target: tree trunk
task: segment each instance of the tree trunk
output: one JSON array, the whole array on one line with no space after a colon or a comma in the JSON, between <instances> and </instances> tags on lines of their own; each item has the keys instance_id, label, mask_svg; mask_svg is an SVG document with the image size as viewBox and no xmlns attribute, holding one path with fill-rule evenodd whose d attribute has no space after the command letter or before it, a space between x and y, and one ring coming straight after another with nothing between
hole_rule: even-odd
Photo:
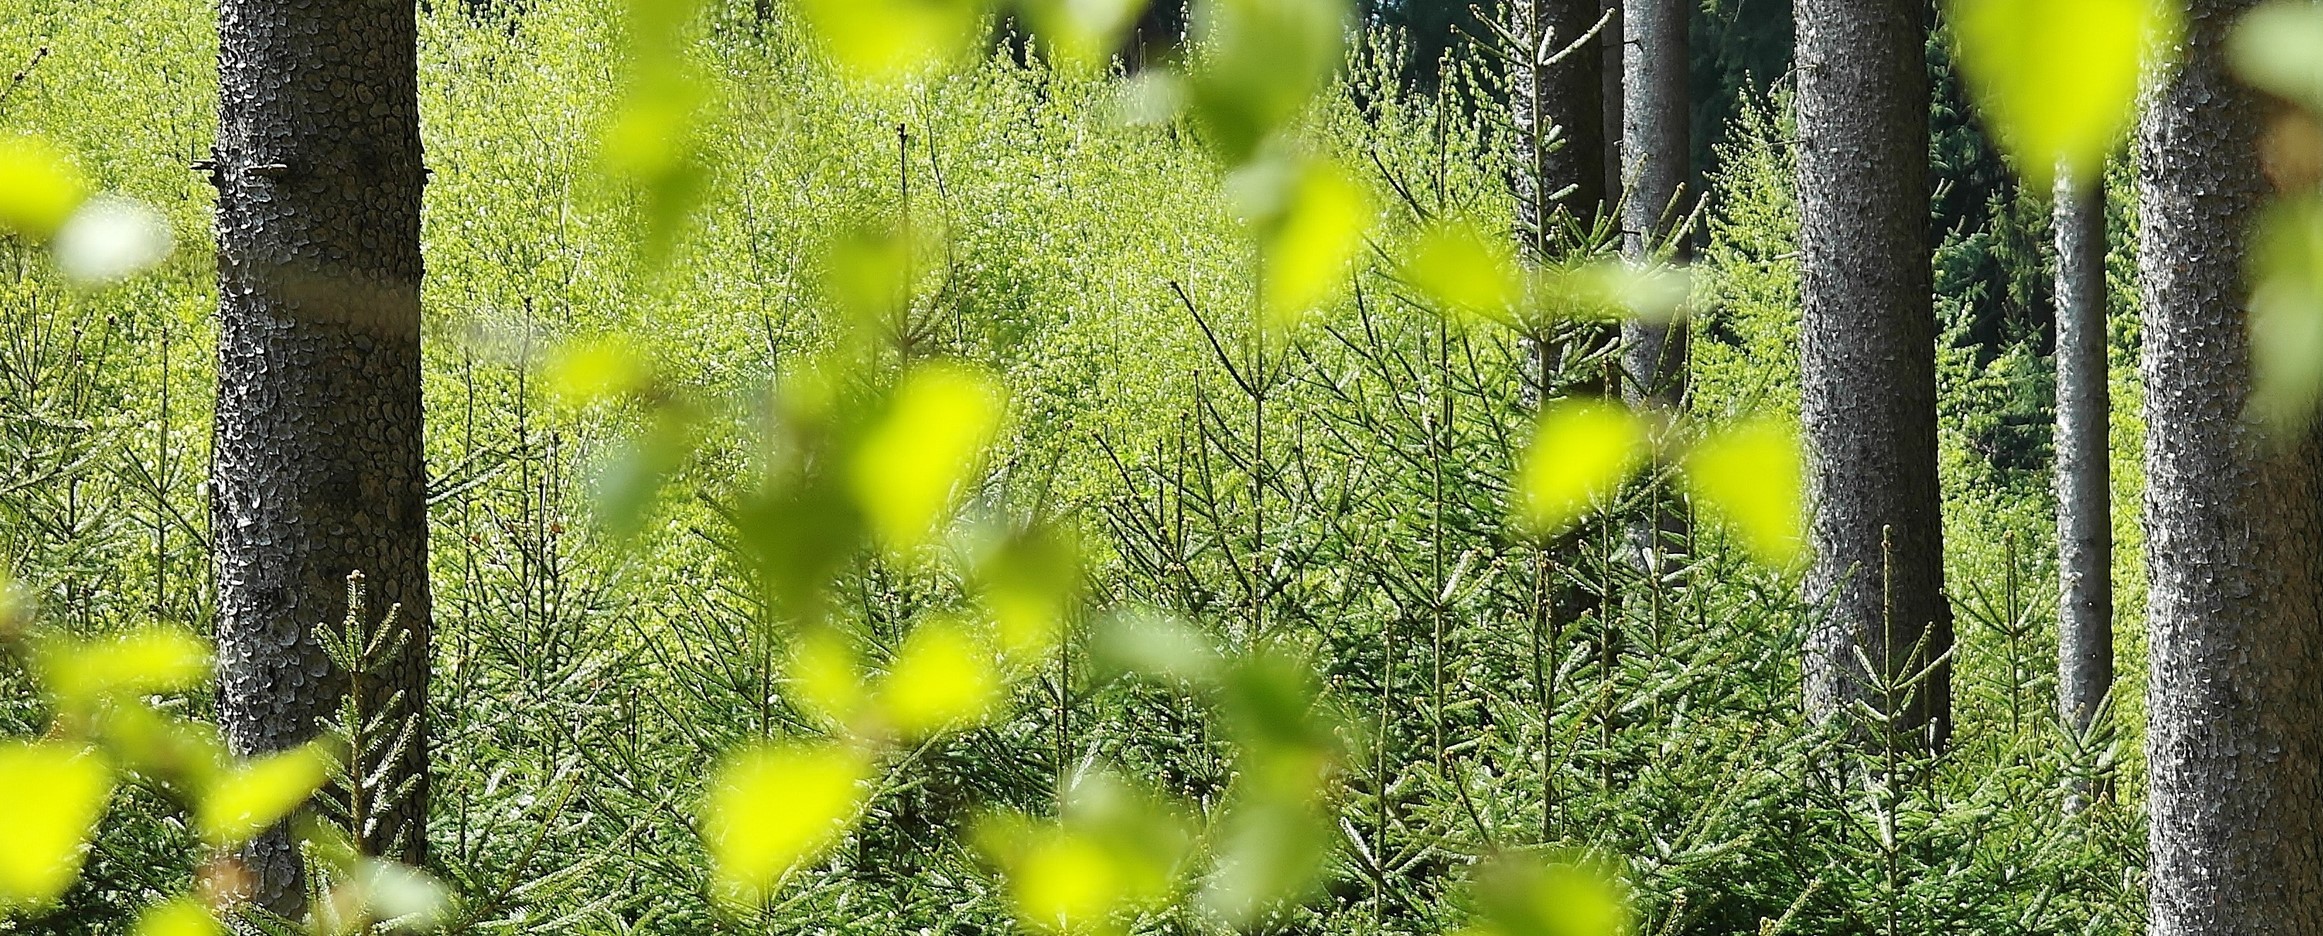
<instances>
[{"instance_id":1,"label":"tree trunk","mask_svg":"<svg viewBox=\"0 0 2323 936\"><path fill-rule=\"evenodd\" d=\"M391 693L403 693L403 722L420 728L387 775L387 784L419 783L357 837L373 850L412 862L423 858L427 736L417 720L425 706L429 627L420 369L420 214L423 179L417 106L415 7L407 0L224 0L220 9L220 124L215 155L220 316L212 517L216 549L221 722L232 750L245 756L290 748L314 736L348 684L319 646L315 631L345 618L350 572L363 573L374 619L393 608L408 637L400 654L369 667L365 706L377 713ZM244 850L261 906L294 915L302 905L299 859L279 826Z\"/></svg>"},{"instance_id":2,"label":"tree trunk","mask_svg":"<svg viewBox=\"0 0 2323 936\"><path fill-rule=\"evenodd\" d=\"M1949 731L1949 667L1934 661L1952 646L1952 614L1943 591L1942 542L1936 457L1934 345L1928 187L1929 93L1925 68L1926 6L1921 0L1801 0L1796 4L1802 293L1802 423L1810 454L1811 540L1815 555L1807 586L1822 612L1808 639L1806 670L1809 706L1821 718L1836 717L1858 699L1891 717L1897 733L1940 748ZM1927 677L1901 692L1887 692L1925 668ZM1857 651L1880 672L1863 673Z\"/></svg>"},{"instance_id":3,"label":"tree trunk","mask_svg":"<svg viewBox=\"0 0 2323 936\"><path fill-rule=\"evenodd\" d=\"M2148 92L2139 143L2140 270L2145 332L2141 361L2147 422L2145 524L2148 541L2150 932L2154 936L2242 936L2323 932L2323 781L2323 730L2319 576L2323 576L2323 495L2313 432L2292 440L2266 439L2244 411L2250 389L2244 270L2245 238L2267 190L2255 147L2261 116L2256 97L2227 76L2223 37L2249 0L2194 0L2178 64Z\"/></svg>"},{"instance_id":4,"label":"tree trunk","mask_svg":"<svg viewBox=\"0 0 2323 936\"><path fill-rule=\"evenodd\" d=\"M2092 178L2059 177L2053 204L2057 256L2056 429L2056 483L2060 587L2058 630L2058 703L2061 722L2078 735L2087 735L2111 690L2113 679L2112 527L2108 435L2110 407L2107 349L2105 194L2102 173ZM2074 809L2103 790L2093 786L2073 790L2068 806Z\"/></svg>"},{"instance_id":5,"label":"tree trunk","mask_svg":"<svg viewBox=\"0 0 2323 936\"><path fill-rule=\"evenodd\" d=\"M1600 90L1599 105L1601 131L1598 135L1600 146L1599 164L1604 177L1603 199L1607 204L1620 203L1626 190L1625 165L1625 93L1626 71L1624 12L1625 0L1601 0L1599 15L1602 26L1598 34Z\"/></svg>"},{"instance_id":6,"label":"tree trunk","mask_svg":"<svg viewBox=\"0 0 2323 936\"><path fill-rule=\"evenodd\" d=\"M1538 257L1574 243L1563 234L1570 228L1588 229L1603 213L1606 196L1603 48L1597 37L1588 35L1601 16L1600 0L1509 0L1509 31L1521 46L1510 51L1510 107L1515 127L1518 164L1515 181L1520 226L1525 243Z\"/></svg>"},{"instance_id":7,"label":"tree trunk","mask_svg":"<svg viewBox=\"0 0 2323 936\"><path fill-rule=\"evenodd\" d=\"M1623 176L1627 184L1622 209L1623 255L1633 263L1649 263L1665 258L1682 263L1690 251L1678 234L1686 213L1681 204L1691 166L1688 42L1690 4L1681 0L1625 0L1624 23L1622 131ZM1678 411L1682 406L1686 389L1689 340L1685 323L1680 319L1663 322L1627 321L1621 328L1623 394L1630 406ZM1661 549L1666 539L1683 533L1683 513L1659 504L1649 514L1633 521L1627 534L1632 559L1651 574L1658 574Z\"/></svg>"}]
</instances>

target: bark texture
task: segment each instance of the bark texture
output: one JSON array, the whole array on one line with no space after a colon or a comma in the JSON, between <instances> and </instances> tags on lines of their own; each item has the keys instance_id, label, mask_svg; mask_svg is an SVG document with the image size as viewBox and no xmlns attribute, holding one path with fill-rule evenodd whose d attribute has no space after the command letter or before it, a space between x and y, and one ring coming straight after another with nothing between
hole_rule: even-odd
<instances>
[{"instance_id":1,"label":"bark texture","mask_svg":"<svg viewBox=\"0 0 2323 936\"><path fill-rule=\"evenodd\" d=\"M1590 33L1602 14L1599 0L1510 0L1507 6L1508 32L1518 43L1509 66L1509 89L1518 160L1515 182L1520 223L1527 244L1540 254L1568 244L1559 234L1568 224L1585 229L1603 214L1607 193L1603 45Z\"/></svg>"},{"instance_id":2,"label":"bark texture","mask_svg":"<svg viewBox=\"0 0 2323 936\"><path fill-rule=\"evenodd\" d=\"M2148 91L2139 142L2140 282L2143 295L2147 494L2143 519L2148 540L2150 929L2152 936L2251 936L2323 932L2323 694L2322 637L2323 495L2313 428L2295 440L2266 439L2246 415L2250 378L2243 264L2246 236L2267 191L2257 152L2260 104L2227 75L2221 43L2246 0L2195 0L2176 66Z\"/></svg>"},{"instance_id":3,"label":"bark texture","mask_svg":"<svg viewBox=\"0 0 2323 936\"><path fill-rule=\"evenodd\" d=\"M245 756L290 748L314 736L349 682L318 646L316 628L337 626L347 614L348 575L362 571L374 616L398 606L396 623L411 633L401 654L372 668L366 707L379 712L388 695L401 691L408 716L417 717L426 697L428 622L420 369L420 214L423 177L417 103L415 7L407 0L224 0L220 8L220 122L215 157L220 312L212 519L216 549L221 721L232 750ZM423 727L386 773L390 785L416 775L421 789L357 833L372 848L406 860L422 859L427 739ZM301 905L298 860L279 827L246 849L259 903L277 912L296 913Z\"/></svg>"},{"instance_id":4,"label":"bark texture","mask_svg":"<svg viewBox=\"0 0 2323 936\"><path fill-rule=\"evenodd\" d=\"M1921 670L1952 644L1952 614L1944 593L1936 454L1934 354L1928 175L1929 97L1924 55L1927 5L1919 0L1801 0L1796 4L1802 293L1802 422L1810 453L1811 541L1815 556L1807 585L1822 612L1807 640L1808 702L1818 717L1831 718L1859 699L1892 716L1898 732L1941 747L1949 733L1949 671L1940 663L1908 693L1892 698L1880 686ZM1883 672L1863 673L1856 651Z\"/></svg>"},{"instance_id":5,"label":"bark texture","mask_svg":"<svg viewBox=\"0 0 2323 936\"><path fill-rule=\"evenodd\" d=\"M1687 244L1677 235L1686 214L1682 201L1691 166L1688 41L1690 5L1682 0L1624 0L1622 65L1621 160L1625 192L1622 204L1623 257L1634 263L1687 260ZM1666 321L1627 320L1621 327L1623 395L1631 407L1678 411L1684 406L1689 352L1687 326L1682 318ZM1626 535L1634 562L1650 573L1659 572L1663 542L1684 532L1684 515L1669 504L1658 504L1654 510L1632 521Z\"/></svg>"},{"instance_id":6,"label":"bark texture","mask_svg":"<svg viewBox=\"0 0 2323 936\"><path fill-rule=\"evenodd\" d=\"M2109 397L2107 347L2105 195L2102 178L2078 179L2060 174L2055 194L2053 223L2057 254L2055 487L2058 504L2060 599L2058 630L2059 710L2063 723L2078 733L2087 733L2113 685L2112 515L2110 510Z\"/></svg>"}]
</instances>

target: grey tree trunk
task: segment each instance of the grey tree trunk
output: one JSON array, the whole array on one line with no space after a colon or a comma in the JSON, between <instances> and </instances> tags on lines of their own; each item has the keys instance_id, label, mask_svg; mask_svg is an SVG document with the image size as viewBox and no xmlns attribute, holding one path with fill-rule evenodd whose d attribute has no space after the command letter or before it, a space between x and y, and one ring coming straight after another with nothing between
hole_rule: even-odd
<instances>
[{"instance_id":1,"label":"grey tree trunk","mask_svg":"<svg viewBox=\"0 0 2323 936\"><path fill-rule=\"evenodd\" d=\"M1679 0L1626 0L1621 22L1624 28L1621 154L1626 189L1622 211L1623 255L1634 263L1647 263L1662 257L1683 262L1690 251L1680 234L1686 213L1682 201L1691 166L1688 48L1689 3ZM1631 407L1657 407L1674 412L1682 408L1687 385L1688 333L1683 320L1654 322L1632 320L1621 328L1623 395ZM1627 535L1632 559L1651 572L1660 569L1658 559L1666 539L1683 533L1683 513L1659 506L1632 523Z\"/></svg>"},{"instance_id":2,"label":"grey tree trunk","mask_svg":"<svg viewBox=\"0 0 2323 936\"><path fill-rule=\"evenodd\" d=\"M374 617L397 607L396 623L410 634L401 653L371 669L365 705L375 712L400 691L406 718L416 720L425 708L429 625L420 370L420 214L423 183L417 101L415 8L409 0L224 0L220 8L220 122L212 173L218 188L219 352L211 519L216 548L221 720L231 749L244 756L290 748L314 736L349 684L317 644L316 628L335 626L346 616L349 573L363 572ZM424 858L426 736L423 727L387 773L390 785L415 778L420 787L356 833L372 850L413 862ZM279 826L244 851L261 906L290 915L302 905L298 859Z\"/></svg>"},{"instance_id":3,"label":"grey tree trunk","mask_svg":"<svg viewBox=\"0 0 2323 936\"><path fill-rule=\"evenodd\" d=\"M1518 44L1509 67L1510 107L1516 132L1517 168L1514 181L1523 240L1539 255L1571 243L1561 233L1569 227L1587 228L1603 214L1606 197L1603 46L1590 32L1601 18L1600 0L1511 0L1507 7L1508 31Z\"/></svg>"},{"instance_id":4,"label":"grey tree trunk","mask_svg":"<svg viewBox=\"0 0 2323 936\"><path fill-rule=\"evenodd\" d=\"M1627 0L1601 0L1599 15L1602 24L1599 34L1600 117L1602 130L1599 134L1601 152L1599 163L1604 175L1604 199L1609 203L1618 203L1626 192L1625 165L1625 93L1626 71L1624 9Z\"/></svg>"},{"instance_id":5,"label":"grey tree trunk","mask_svg":"<svg viewBox=\"0 0 2323 936\"><path fill-rule=\"evenodd\" d=\"M2251 385L2243 263L2246 234L2267 191L2256 150L2261 105L2228 75L2221 46L2228 29L2250 0L2193 0L2177 66L2148 91L2139 142L2140 278L2143 297L2147 492L2143 519L2148 541L2150 933L2154 936L2245 936L2323 932L2323 692L2323 639L2318 622L2323 606L2323 494L2313 427L2296 440L2266 440L2244 412Z\"/></svg>"},{"instance_id":6,"label":"grey tree trunk","mask_svg":"<svg viewBox=\"0 0 2323 936\"><path fill-rule=\"evenodd\" d=\"M2055 191L2053 223L2057 250L2056 313L2056 484L2060 587L2058 630L2058 702L2061 721L2077 734L2088 734L2113 686L2112 514L2110 509L2109 388L2107 346L2105 193L2102 172L2092 179L2060 174ZM2069 809L2103 791L2093 786L2072 791Z\"/></svg>"},{"instance_id":7,"label":"grey tree trunk","mask_svg":"<svg viewBox=\"0 0 2323 936\"><path fill-rule=\"evenodd\" d=\"M1796 10L1802 278L1802 423L1810 453L1811 543L1815 554L1807 586L1822 612L1808 637L1806 668L1809 707L1820 718L1837 717L1856 699L1890 716L1898 734L1940 747L1949 735L1949 666L1937 661L1952 645L1952 615L1943 589L1942 542L1936 457L1934 354L1928 175L1929 93L1925 68L1926 6L1921 0L1798 0ZM1925 668L1927 675L1901 694L1884 691ZM1864 673L1857 651L1879 671Z\"/></svg>"}]
</instances>

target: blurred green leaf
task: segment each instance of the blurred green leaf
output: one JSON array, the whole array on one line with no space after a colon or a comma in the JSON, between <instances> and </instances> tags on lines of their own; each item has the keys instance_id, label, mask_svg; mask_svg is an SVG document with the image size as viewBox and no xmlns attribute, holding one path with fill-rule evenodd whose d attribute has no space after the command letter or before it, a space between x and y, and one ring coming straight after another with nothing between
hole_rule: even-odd
<instances>
[{"instance_id":1,"label":"blurred green leaf","mask_svg":"<svg viewBox=\"0 0 2323 936\"><path fill-rule=\"evenodd\" d=\"M137 200L115 195L97 195L84 202L57 231L50 245L58 267L73 282L82 286L100 286L117 282L162 262L173 249L174 239L166 220L152 207Z\"/></svg>"},{"instance_id":2,"label":"blurred green leaf","mask_svg":"<svg viewBox=\"0 0 2323 936\"><path fill-rule=\"evenodd\" d=\"M1349 9L1344 0L1207 0L1191 11L1196 51L1187 86L1188 99L1205 139L1230 166L1252 161L1271 136L1291 122L1328 83L1342 62Z\"/></svg>"},{"instance_id":3,"label":"blurred green leaf","mask_svg":"<svg viewBox=\"0 0 2323 936\"><path fill-rule=\"evenodd\" d=\"M156 779L166 779L181 789L196 793L209 788L232 761L218 730L213 724L164 714L139 701L118 700L102 708L95 721L97 737L125 768Z\"/></svg>"},{"instance_id":4,"label":"blurred green leaf","mask_svg":"<svg viewBox=\"0 0 2323 936\"><path fill-rule=\"evenodd\" d=\"M1629 477L1645 462L1649 453L1647 426L1637 415L1621 405L1602 401L1573 399L1552 404L1543 411L1532 440L1519 465L1514 494L1518 524L1531 536L1546 537L1563 533L1594 507L1607 503Z\"/></svg>"},{"instance_id":5,"label":"blurred green leaf","mask_svg":"<svg viewBox=\"0 0 2323 936\"><path fill-rule=\"evenodd\" d=\"M666 406L655 410L641 428L614 441L597 456L587 475L594 523L618 540L639 534L661 497L665 485L685 464L695 445L693 413L680 407Z\"/></svg>"},{"instance_id":6,"label":"blurred green leaf","mask_svg":"<svg viewBox=\"0 0 2323 936\"><path fill-rule=\"evenodd\" d=\"M714 863L716 895L734 909L747 909L767 901L790 872L831 848L856 821L864 805L873 764L861 752L835 744L771 744L732 753L717 767L703 811L703 837Z\"/></svg>"},{"instance_id":7,"label":"blurred green leaf","mask_svg":"<svg viewBox=\"0 0 2323 936\"><path fill-rule=\"evenodd\" d=\"M189 897L180 897L145 907L140 913L133 931L133 936L226 936L224 925L201 903Z\"/></svg>"},{"instance_id":8,"label":"blurred green leaf","mask_svg":"<svg viewBox=\"0 0 2323 936\"><path fill-rule=\"evenodd\" d=\"M872 530L895 555L909 555L939 532L961 490L972 478L984 450L998 431L1004 408L1002 389L994 380L964 365L933 362L916 365L899 382L880 421L870 430L855 453L849 472L850 489Z\"/></svg>"},{"instance_id":9,"label":"blurred green leaf","mask_svg":"<svg viewBox=\"0 0 2323 936\"><path fill-rule=\"evenodd\" d=\"M1317 890L1331 864L1337 835L1328 812L1310 804L1271 798L1255 798L1230 805L1223 818L1224 827L1217 833L1217 868L1202 891L1201 904L1233 929L1244 930L1272 912L1306 899Z\"/></svg>"},{"instance_id":10,"label":"blurred green leaf","mask_svg":"<svg viewBox=\"0 0 2323 936\"><path fill-rule=\"evenodd\" d=\"M1308 313L1337 294L1347 281L1349 267L1361 251L1373 216L1369 196L1351 176L1334 163L1318 160L1301 163L1288 178L1277 210L1263 215L1258 223L1261 272L1261 324L1269 335L1283 336L1298 325Z\"/></svg>"},{"instance_id":11,"label":"blurred green leaf","mask_svg":"<svg viewBox=\"0 0 2323 936\"><path fill-rule=\"evenodd\" d=\"M916 77L956 61L973 49L991 5L983 0L799 0L798 12L841 69L856 78L883 83Z\"/></svg>"},{"instance_id":12,"label":"blurred green leaf","mask_svg":"<svg viewBox=\"0 0 2323 936\"><path fill-rule=\"evenodd\" d=\"M1268 646L1236 659L1223 681L1219 700L1220 716L1237 748L1237 778L1217 834L1217 873L1209 877L1201 903L1232 927L1243 928L1270 912L1307 898L1321 885L1338 837L1330 809L1331 778L1342 757L1341 720L1325 700L1314 666L1303 656Z\"/></svg>"},{"instance_id":13,"label":"blurred green leaf","mask_svg":"<svg viewBox=\"0 0 2323 936\"><path fill-rule=\"evenodd\" d=\"M1106 933L1122 931L1122 913L1160 907L1176 894L1181 867L1193 844L1190 818L1176 805L1107 773L1078 777L1067 796L1060 821L1044 822L1013 812L989 815L978 823L972 835L985 856L1002 870L1019 923L1030 929L1056 933Z\"/></svg>"},{"instance_id":14,"label":"blurred green leaf","mask_svg":"<svg viewBox=\"0 0 2323 936\"><path fill-rule=\"evenodd\" d=\"M610 333L592 338L566 342L558 346L543 366L541 380L547 396L561 404L579 409L614 403L646 389L654 383L653 367L646 351L628 336L620 333Z\"/></svg>"},{"instance_id":15,"label":"blurred green leaf","mask_svg":"<svg viewBox=\"0 0 2323 936\"><path fill-rule=\"evenodd\" d=\"M887 725L905 738L916 739L947 730L969 726L986 718L1000 701L1003 687L993 651L959 619L946 615L936 615L917 622L900 645L876 694Z\"/></svg>"},{"instance_id":16,"label":"blurred green leaf","mask_svg":"<svg viewBox=\"0 0 2323 936\"><path fill-rule=\"evenodd\" d=\"M89 195L90 185L80 171L46 140L37 137L0 135L0 227L21 234L35 242L47 240L69 220Z\"/></svg>"},{"instance_id":17,"label":"blurred green leaf","mask_svg":"<svg viewBox=\"0 0 2323 936\"><path fill-rule=\"evenodd\" d=\"M2277 0L2260 5L2246 13L2229 36L2228 52L2235 71L2253 86L2323 114L2323 53L2323 7L2294 0Z\"/></svg>"},{"instance_id":18,"label":"blurred green leaf","mask_svg":"<svg viewBox=\"0 0 2323 936\"><path fill-rule=\"evenodd\" d=\"M2253 374L2251 414L2279 438L2291 438L2304 431L2323 400L2323 198L2309 195L2279 202L2265 213L2254 237L2251 265L2255 284L2250 302L2251 355Z\"/></svg>"},{"instance_id":19,"label":"blurred green leaf","mask_svg":"<svg viewBox=\"0 0 2323 936\"><path fill-rule=\"evenodd\" d=\"M454 910L454 895L449 886L426 872L398 862L371 858L360 858L348 881L365 916L382 924L390 932L432 931L449 920Z\"/></svg>"},{"instance_id":20,"label":"blurred green leaf","mask_svg":"<svg viewBox=\"0 0 2323 936\"><path fill-rule=\"evenodd\" d=\"M1091 654L1093 664L1116 673L1133 673L1205 687L1218 680L1226 665L1212 638L1168 613L1148 607L1135 605L1117 610L1102 621L1092 641Z\"/></svg>"},{"instance_id":21,"label":"blurred green leaf","mask_svg":"<svg viewBox=\"0 0 2323 936\"><path fill-rule=\"evenodd\" d=\"M1613 871L1592 860L1556 860L1537 855L1519 853L1497 856L1480 866L1472 886L1479 915L1474 925L1463 931L1463 936L1626 936L1633 930L1627 900Z\"/></svg>"},{"instance_id":22,"label":"blurred green leaf","mask_svg":"<svg viewBox=\"0 0 2323 936\"><path fill-rule=\"evenodd\" d=\"M1745 544L1760 560L1781 569L1796 563L1804 544L1806 509L1803 453L1794 429L1770 419L1756 419L1713 435L1693 447L1682 463L1691 495L1736 526Z\"/></svg>"},{"instance_id":23,"label":"blurred green leaf","mask_svg":"<svg viewBox=\"0 0 2323 936\"><path fill-rule=\"evenodd\" d=\"M931 265L921 259L928 246L910 229L864 223L846 227L821 250L825 288L833 302L847 314L846 322L852 329L885 338L883 332L894 327L897 316L906 309L921 273Z\"/></svg>"},{"instance_id":24,"label":"blurred green leaf","mask_svg":"<svg viewBox=\"0 0 2323 936\"><path fill-rule=\"evenodd\" d=\"M821 719L830 727L843 727L853 723L867 702L866 675L860 655L843 631L835 627L821 626L804 629L792 646L786 672L789 679L792 699L808 714Z\"/></svg>"},{"instance_id":25,"label":"blurred green leaf","mask_svg":"<svg viewBox=\"0 0 2323 936\"><path fill-rule=\"evenodd\" d=\"M757 586L781 620L815 622L826 609L831 582L857 552L863 535L862 520L841 480L819 473L777 480L741 503L734 519L744 555L753 565Z\"/></svg>"},{"instance_id":26,"label":"blurred green leaf","mask_svg":"<svg viewBox=\"0 0 2323 936\"><path fill-rule=\"evenodd\" d=\"M977 596L992 621L1001 651L1011 662L1024 663L1046 656L1060 640L1084 582L1080 549L1068 532L1052 524L1037 524L1025 529L1008 531L982 551L973 569Z\"/></svg>"},{"instance_id":27,"label":"blurred green leaf","mask_svg":"<svg viewBox=\"0 0 2323 936\"><path fill-rule=\"evenodd\" d=\"M54 904L79 875L85 850L113 789L112 771L96 754L68 744L48 742L0 742L0 803L6 804L6 821L0 823L0 912L44 908Z\"/></svg>"},{"instance_id":28,"label":"blurred green leaf","mask_svg":"<svg viewBox=\"0 0 2323 936\"><path fill-rule=\"evenodd\" d=\"M1126 33L1145 6L1145 0L1025 0L1024 9L1036 33L1045 40L1053 56L1069 67L1084 70L1098 69L1108 64Z\"/></svg>"},{"instance_id":29,"label":"blurred green leaf","mask_svg":"<svg viewBox=\"0 0 2323 936\"><path fill-rule=\"evenodd\" d=\"M1553 265L1534 270L1531 299L1539 312L1524 317L1535 322L1543 318L1608 321L1634 319L1658 322L1676 317L1682 310L1691 285L1685 268L1657 264L1638 264L1614 258Z\"/></svg>"},{"instance_id":30,"label":"blurred green leaf","mask_svg":"<svg viewBox=\"0 0 2323 936\"><path fill-rule=\"evenodd\" d=\"M211 675L210 644L194 634L174 627L153 626L112 638L84 641L63 637L50 638L41 642L36 662L42 684L65 707L85 706L110 697L186 691L206 685Z\"/></svg>"},{"instance_id":31,"label":"blurred green leaf","mask_svg":"<svg viewBox=\"0 0 2323 936\"><path fill-rule=\"evenodd\" d=\"M2077 178L2093 178L2131 122L2148 49L2169 48L2180 29L2178 9L2168 0L1952 0L1950 21L1963 74L1999 141L2034 191L2047 191L2061 162Z\"/></svg>"},{"instance_id":32,"label":"blurred green leaf","mask_svg":"<svg viewBox=\"0 0 2323 936\"><path fill-rule=\"evenodd\" d=\"M1526 289L1523 272L1509 238L1496 236L1469 222L1436 222L1423 229L1404 256L1402 277L1442 310L1467 323L1508 320L1512 309L1520 302Z\"/></svg>"},{"instance_id":33,"label":"blurred green leaf","mask_svg":"<svg viewBox=\"0 0 2323 936\"><path fill-rule=\"evenodd\" d=\"M714 105L713 88L687 59L686 28L699 14L699 0L629 0L624 5L629 67L612 112L600 133L600 158L608 174L634 188L641 197L645 226L640 248L646 267L657 270L689 217L710 189L706 121Z\"/></svg>"},{"instance_id":34,"label":"blurred green leaf","mask_svg":"<svg viewBox=\"0 0 2323 936\"><path fill-rule=\"evenodd\" d=\"M255 758L221 773L195 804L195 828L203 840L215 846L232 846L247 841L306 803L328 778L336 757L317 742Z\"/></svg>"}]
</instances>

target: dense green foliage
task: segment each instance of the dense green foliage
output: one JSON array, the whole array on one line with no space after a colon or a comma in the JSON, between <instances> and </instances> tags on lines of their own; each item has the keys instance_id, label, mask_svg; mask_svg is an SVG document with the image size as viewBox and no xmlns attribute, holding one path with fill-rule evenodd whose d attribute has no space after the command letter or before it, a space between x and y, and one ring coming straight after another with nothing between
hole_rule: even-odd
<instances>
[{"instance_id":1,"label":"dense green foliage","mask_svg":"<svg viewBox=\"0 0 2323 936\"><path fill-rule=\"evenodd\" d=\"M662 257L644 251L660 209L600 173L597 137L624 80L617 12L601 0L434 4L423 11L429 444L437 621L435 854L475 933L986 932L1010 927L1011 907L972 830L988 808L1055 814L1074 779L1110 767L1213 811L1237 782L1234 735L1184 694L1118 676L1101 647L1077 638L1017 689L1006 718L918 746L884 772L860 827L753 916L719 911L694 816L714 763L736 745L822 730L787 685L791 631L770 626L728 519L764 458L765 389L781 370L846 340L846 304L826 268L839 245L877 224L915 233L908 312L892 339L910 356L971 360L1003 376L1010 413L968 514L1002 528L1056 518L1076 534L1091 563L1082 635L1127 608L1165 610L1229 649L1297 648L1345 721L1330 840L1304 842L1323 877L1314 899L1249 924L1260 932L1448 932L1469 919L1474 861L1499 850L1582 848L1619 861L1643 933L2136 932L2143 907L2138 776L2114 763L2136 734L2071 739L2052 714L2042 204L2018 192L1950 97L1937 151L1949 177L1938 281L1951 344L1942 365L1950 577L1963 613L1958 744L1934 760L1892 750L1842 752L1839 728L1810 724L1797 699L1805 608L1790 576L1754 565L1707 520L1681 567L1644 571L1620 553L1621 524L1660 472L1554 550L1510 528L1508 480L1536 408L1603 367L1577 358L1538 372L1512 330L1450 325L1389 259L1432 217L1510 228L1506 127L1489 74L1460 69L1410 90L1411 56L1385 32L1358 45L1342 86L1304 118L1314 144L1355 169L1380 217L1348 291L1279 344L1251 324L1252 261L1219 167L1188 122L1129 124L1120 81L996 54L928 83L877 92L838 81L787 21L747 2L716 7L686 40L718 103L698 158L708 179ZM0 72L37 62L0 100L0 128L51 137L104 186L162 206L183 248L158 272L103 291L69 287L14 241L0 302L0 558L55 625L83 635L207 619L204 498L213 308L208 185L189 169L213 132L209 6L3 0ZM1721 133L1698 272L1695 415L1705 426L1796 410L1796 220L1780 90L1742 82ZM119 932L140 905L186 889L202 847L154 792L132 785L62 911L0 932ZM839 576L840 610L884 662L925 610L959 603L972 582L866 551ZM709 402L688 446L651 435L654 413L573 390L589 347L618 333L670 396ZM2116 437L2123 623L2138 621L2135 420L2118 415ZM672 476L624 534L602 479L676 449ZM36 734L46 717L26 673L0 669L0 728ZM2122 802L2062 815L2067 777L2117 770ZM2116 324L2117 413L2135 413L2134 316ZM1211 931L1217 923L1181 906L1146 915L1139 931ZM2121 668L2143 669L2130 625Z\"/></svg>"}]
</instances>

